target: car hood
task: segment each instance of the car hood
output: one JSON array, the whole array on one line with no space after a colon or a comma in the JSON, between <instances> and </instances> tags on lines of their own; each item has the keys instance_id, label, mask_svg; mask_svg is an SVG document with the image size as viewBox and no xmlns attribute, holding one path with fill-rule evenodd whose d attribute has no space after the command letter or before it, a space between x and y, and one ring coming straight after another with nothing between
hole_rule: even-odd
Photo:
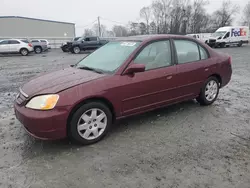
<instances>
[{"instance_id":1,"label":"car hood","mask_svg":"<svg viewBox=\"0 0 250 188\"><path fill-rule=\"evenodd\" d=\"M21 87L22 91L30 97L41 94L57 93L61 91L77 85L91 81L107 76L107 75L103 74L99 74L91 71L84 70L73 68L68 68L54 72L49 73L35 78L30 81Z\"/></svg>"}]
</instances>

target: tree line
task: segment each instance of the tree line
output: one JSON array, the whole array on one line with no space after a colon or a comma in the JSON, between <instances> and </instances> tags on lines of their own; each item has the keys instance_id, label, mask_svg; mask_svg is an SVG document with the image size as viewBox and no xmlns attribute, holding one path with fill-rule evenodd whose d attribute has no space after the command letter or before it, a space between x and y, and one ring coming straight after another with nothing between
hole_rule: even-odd
<instances>
[{"instance_id":1,"label":"tree line","mask_svg":"<svg viewBox=\"0 0 250 188\"><path fill-rule=\"evenodd\" d=\"M207 33L213 32L220 27L229 26L235 21L236 16L241 15L241 19L239 21L239 25L250 26L250 1L247 2L243 10L241 11L239 6L235 4L230 0L224 0L221 4L221 6L216 8L212 13L208 13L207 8L209 4L209 0L153 0L151 6L142 7L139 13L141 20L140 22L135 22L131 21L126 25L114 25L111 31L106 29L108 28L104 25L101 25L101 33L102 37L118 37L135 35L154 34L176 34L199 33ZM98 25L96 24L91 28L85 29L84 34L85 36L98 35Z\"/></svg>"}]
</instances>

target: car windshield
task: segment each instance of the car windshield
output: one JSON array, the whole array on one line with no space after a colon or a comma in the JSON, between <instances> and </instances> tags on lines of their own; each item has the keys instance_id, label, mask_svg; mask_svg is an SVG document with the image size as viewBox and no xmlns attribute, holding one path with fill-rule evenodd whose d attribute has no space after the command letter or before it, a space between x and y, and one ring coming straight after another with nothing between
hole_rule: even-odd
<instances>
[{"instance_id":1,"label":"car windshield","mask_svg":"<svg viewBox=\"0 0 250 188\"><path fill-rule=\"evenodd\" d=\"M92 53L85 58L77 64L76 68L87 67L101 71L107 73L112 73L118 69L124 62L129 56L140 44L140 42L131 42L117 41L113 41L115 42L110 42L105 45Z\"/></svg>"},{"instance_id":2,"label":"car windshield","mask_svg":"<svg viewBox=\"0 0 250 188\"><path fill-rule=\"evenodd\" d=\"M218 31L214 33L211 35L214 37L221 37L225 35L226 33L226 31Z\"/></svg>"},{"instance_id":3,"label":"car windshield","mask_svg":"<svg viewBox=\"0 0 250 188\"><path fill-rule=\"evenodd\" d=\"M85 39L82 37L76 40L77 41L81 41Z\"/></svg>"}]
</instances>

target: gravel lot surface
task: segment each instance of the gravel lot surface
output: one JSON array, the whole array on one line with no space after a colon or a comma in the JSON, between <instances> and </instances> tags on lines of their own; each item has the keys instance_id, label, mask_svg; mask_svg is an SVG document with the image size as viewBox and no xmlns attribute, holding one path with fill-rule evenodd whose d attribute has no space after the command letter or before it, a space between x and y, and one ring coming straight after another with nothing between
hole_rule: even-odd
<instances>
[{"instance_id":1,"label":"gravel lot surface","mask_svg":"<svg viewBox=\"0 0 250 188\"><path fill-rule=\"evenodd\" d=\"M27 57L22 57L18 55L0 55L0 188L73 188L77 187L88 188L102 188L106 187L117 188L135 188L139 187L146 188L215 188L250 188L250 61L249 57L250 46L220 49L216 50L230 54L233 58L233 77L229 85L221 90L218 100L210 107L201 107L194 100L117 122L108 136L102 141L94 145L81 147L72 144L67 140L52 142L39 141L27 135L21 125L15 118L13 111L13 101L19 86L38 74L60 69L75 63L82 58L84 54L74 55L55 50L39 55L33 54Z\"/></svg>"}]
</instances>

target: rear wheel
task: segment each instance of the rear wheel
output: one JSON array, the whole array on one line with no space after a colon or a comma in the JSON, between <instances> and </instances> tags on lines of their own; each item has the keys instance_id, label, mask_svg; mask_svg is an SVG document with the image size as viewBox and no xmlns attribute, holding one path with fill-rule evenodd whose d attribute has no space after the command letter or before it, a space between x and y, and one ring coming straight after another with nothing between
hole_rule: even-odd
<instances>
[{"instance_id":1,"label":"rear wheel","mask_svg":"<svg viewBox=\"0 0 250 188\"><path fill-rule=\"evenodd\" d=\"M34 50L36 54L38 54L42 53L42 48L38 46L39 47L35 47Z\"/></svg>"},{"instance_id":2,"label":"rear wheel","mask_svg":"<svg viewBox=\"0 0 250 188\"><path fill-rule=\"evenodd\" d=\"M20 50L20 54L23 56L27 56L29 52L28 49L24 48Z\"/></svg>"},{"instance_id":3,"label":"rear wheel","mask_svg":"<svg viewBox=\"0 0 250 188\"><path fill-rule=\"evenodd\" d=\"M213 104L216 100L218 96L219 92L219 82L217 78L215 77L210 77L204 84L204 85L201 90L199 97L196 100L202 105L209 105Z\"/></svg>"},{"instance_id":4,"label":"rear wheel","mask_svg":"<svg viewBox=\"0 0 250 188\"><path fill-rule=\"evenodd\" d=\"M98 102L91 102L86 104L85 104L81 107L74 113L69 125L69 136L75 141L76 141L81 144L86 145L95 143L101 140L108 132L108 131L112 124L112 114L108 107L102 103Z\"/></svg>"}]
</instances>

